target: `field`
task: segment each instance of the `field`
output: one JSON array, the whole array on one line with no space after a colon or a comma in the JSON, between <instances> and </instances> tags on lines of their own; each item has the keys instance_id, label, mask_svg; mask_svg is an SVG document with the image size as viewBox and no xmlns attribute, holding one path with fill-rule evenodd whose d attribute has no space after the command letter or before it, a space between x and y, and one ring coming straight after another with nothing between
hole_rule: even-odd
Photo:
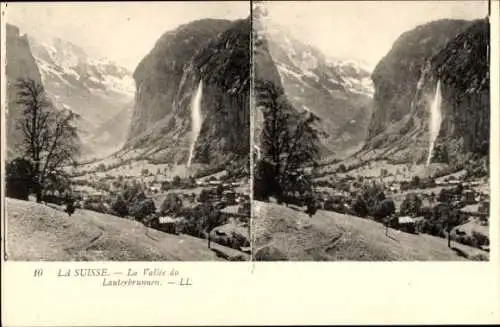
<instances>
[{"instance_id":1,"label":"field","mask_svg":"<svg viewBox=\"0 0 500 327\"><path fill-rule=\"evenodd\" d=\"M196 164L190 167L183 165L161 164L154 164L147 161L146 160L132 161L128 163L119 163L116 159L108 158L107 159L98 161L92 163L79 166L76 171L85 176L90 174L98 178L102 178L106 176L119 177L119 176L128 177L139 177L143 175L143 171L146 170L150 173L157 175L163 175L170 179L177 176L184 178L192 174L204 166ZM144 178L148 182L154 178L153 176L148 176ZM99 171L99 167L103 165L106 167L103 171Z\"/></svg>"},{"instance_id":2,"label":"field","mask_svg":"<svg viewBox=\"0 0 500 327\"><path fill-rule=\"evenodd\" d=\"M24 201L6 198L7 230L7 241L6 250L9 260L66 261L209 261L232 260L247 260L249 256L241 252L212 243L213 250L207 248L207 241L186 235L177 235L169 234L148 228L138 222L91 211L79 209L70 217L64 212L55 208L29 201Z\"/></svg>"},{"instance_id":3,"label":"field","mask_svg":"<svg viewBox=\"0 0 500 327\"><path fill-rule=\"evenodd\" d=\"M481 254L487 257L487 252L474 248L452 242L452 248L448 248L446 239L436 237L424 234L416 235L390 229L387 236L385 232L385 227L381 224L370 220L328 211L320 210L311 218L299 210L272 203L254 201L255 214L252 226L254 234L255 259L271 261L279 259L291 261L337 261L341 260L362 261L446 261L465 260L475 255Z\"/></svg>"}]
</instances>

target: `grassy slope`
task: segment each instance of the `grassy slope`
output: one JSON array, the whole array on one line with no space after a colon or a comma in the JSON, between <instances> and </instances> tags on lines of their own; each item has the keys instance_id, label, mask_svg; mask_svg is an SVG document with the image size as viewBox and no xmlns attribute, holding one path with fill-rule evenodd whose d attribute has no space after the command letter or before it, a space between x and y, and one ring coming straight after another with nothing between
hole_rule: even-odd
<instances>
[{"instance_id":1,"label":"grassy slope","mask_svg":"<svg viewBox=\"0 0 500 327\"><path fill-rule=\"evenodd\" d=\"M447 247L447 240L424 234L415 235L389 229L389 236L385 236L385 228L382 224L361 218L327 211L320 210L310 219L305 213L280 205L255 201L255 216L253 225L256 254L265 244L275 248L291 261L335 261L339 260L370 261L384 260L401 261L406 260L411 261L432 260L437 261L466 260L454 250ZM487 253L480 250L452 242L453 247L468 254Z\"/></svg>"},{"instance_id":2,"label":"grassy slope","mask_svg":"<svg viewBox=\"0 0 500 327\"><path fill-rule=\"evenodd\" d=\"M242 255L247 259L249 258L241 252L214 244L215 252L207 248L207 241L185 235L172 235L148 228L137 222L91 211L78 209L72 217L61 211L37 203L10 199L6 199L7 227L7 252L9 260L74 261L211 261L229 259Z\"/></svg>"}]
</instances>

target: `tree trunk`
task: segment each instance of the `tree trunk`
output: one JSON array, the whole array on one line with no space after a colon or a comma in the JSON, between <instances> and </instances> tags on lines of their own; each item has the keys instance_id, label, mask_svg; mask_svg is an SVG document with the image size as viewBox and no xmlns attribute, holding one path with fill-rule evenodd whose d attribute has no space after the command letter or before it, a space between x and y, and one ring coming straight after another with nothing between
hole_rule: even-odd
<instances>
[{"instance_id":1,"label":"tree trunk","mask_svg":"<svg viewBox=\"0 0 500 327\"><path fill-rule=\"evenodd\" d=\"M451 233L448 233L448 247L451 248Z\"/></svg>"},{"instance_id":2,"label":"tree trunk","mask_svg":"<svg viewBox=\"0 0 500 327\"><path fill-rule=\"evenodd\" d=\"M36 178L35 185L36 197L36 201L37 203L41 203L42 201L42 183L40 169L40 162L37 154L35 157L35 173Z\"/></svg>"},{"instance_id":3,"label":"tree trunk","mask_svg":"<svg viewBox=\"0 0 500 327\"><path fill-rule=\"evenodd\" d=\"M36 201L37 203L41 203L42 201L42 188L39 181L36 181L35 186Z\"/></svg>"}]
</instances>

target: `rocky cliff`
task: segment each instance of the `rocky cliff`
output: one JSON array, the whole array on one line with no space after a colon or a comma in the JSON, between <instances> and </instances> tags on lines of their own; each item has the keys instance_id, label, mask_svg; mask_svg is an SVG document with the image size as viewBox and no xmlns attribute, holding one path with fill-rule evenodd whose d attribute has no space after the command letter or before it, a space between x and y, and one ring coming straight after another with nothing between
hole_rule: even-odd
<instances>
[{"instance_id":1,"label":"rocky cliff","mask_svg":"<svg viewBox=\"0 0 500 327\"><path fill-rule=\"evenodd\" d=\"M489 144L489 79L488 66L489 24L487 20L470 21L460 20L440 20L423 25L404 33L397 39L389 53L379 62L372 75L375 86L374 103L374 110L368 132L367 140L363 152L372 156L384 156L396 160L411 162L422 162L428 153L430 106L435 93L438 80L441 81L442 99L441 110L443 119L436 145L437 150L445 148L448 153L458 159L462 154L470 152L480 152L484 153Z\"/></svg>"},{"instance_id":2,"label":"rocky cliff","mask_svg":"<svg viewBox=\"0 0 500 327\"><path fill-rule=\"evenodd\" d=\"M261 37L266 40L265 48L278 73L285 94L288 99L299 112L309 111L319 118L316 127L319 133L324 155L332 153L340 155L359 148L365 138L371 112L371 103L373 88L369 72L362 63L351 60L344 60L328 57L314 47L298 40L282 27L263 19L256 26ZM275 74L267 69L269 74Z\"/></svg>"},{"instance_id":3,"label":"rocky cliff","mask_svg":"<svg viewBox=\"0 0 500 327\"><path fill-rule=\"evenodd\" d=\"M131 116L134 94L134 82L130 72L125 68L105 58L99 58L88 55L85 50L75 44L59 38L43 41L30 38L30 47L40 71L45 88L52 101L60 108L64 107L71 110L80 116L78 124L83 145L83 155L104 155L117 150L123 145ZM107 123L113 119L113 124Z\"/></svg>"},{"instance_id":4,"label":"rocky cliff","mask_svg":"<svg viewBox=\"0 0 500 327\"><path fill-rule=\"evenodd\" d=\"M15 85L17 79L22 78L29 78L34 80L39 83L42 83L41 75L37 66L35 59L30 51L30 47L27 35L21 35L18 27L8 24L6 26L6 67L7 87L6 94L7 98L6 107L6 136L7 154L9 157L16 154L15 150L21 136L21 132L16 128L17 122L22 112L21 106L16 103L17 99L17 89Z\"/></svg>"},{"instance_id":5,"label":"rocky cliff","mask_svg":"<svg viewBox=\"0 0 500 327\"><path fill-rule=\"evenodd\" d=\"M250 41L250 23L248 19L234 22L226 20L204 19L183 25L172 31L166 32L157 42L152 50L141 62L134 73L136 85L136 95L131 127L123 152L134 152L141 156L172 163L187 163L191 138L191 101L201 79L203 86L201 109L203 118L201 130L196 143L193 163L220 164L234 157L248 156L249 148L249 113L248 102L250 83L250 59L249 55Z\"/></svg>"}]
</instances>

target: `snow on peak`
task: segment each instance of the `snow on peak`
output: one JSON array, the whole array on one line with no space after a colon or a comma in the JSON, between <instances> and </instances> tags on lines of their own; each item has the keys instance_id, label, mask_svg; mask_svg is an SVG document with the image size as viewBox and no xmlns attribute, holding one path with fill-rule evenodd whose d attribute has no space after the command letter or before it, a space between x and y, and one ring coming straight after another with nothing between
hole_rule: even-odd
<instances>
[{"instance_id":1,"label":"snow on peak","mask_svg":"<svg viewBox=\"0 0 500 327\"><path fill-rule=\"evenodd\" d=\"M106 94L111 93L117 93L127 98L133 98L135 91L135 84L131 74L128 70L105 58L91 57L80 47L68 41L59 38L55 38L51 40L38 43L35 39L30 40L32 52L39 66L45 84L47 80L57 84L66 84L72 87L83 88L91 90L98 90Z\"/></svg>"}]
</instances>

